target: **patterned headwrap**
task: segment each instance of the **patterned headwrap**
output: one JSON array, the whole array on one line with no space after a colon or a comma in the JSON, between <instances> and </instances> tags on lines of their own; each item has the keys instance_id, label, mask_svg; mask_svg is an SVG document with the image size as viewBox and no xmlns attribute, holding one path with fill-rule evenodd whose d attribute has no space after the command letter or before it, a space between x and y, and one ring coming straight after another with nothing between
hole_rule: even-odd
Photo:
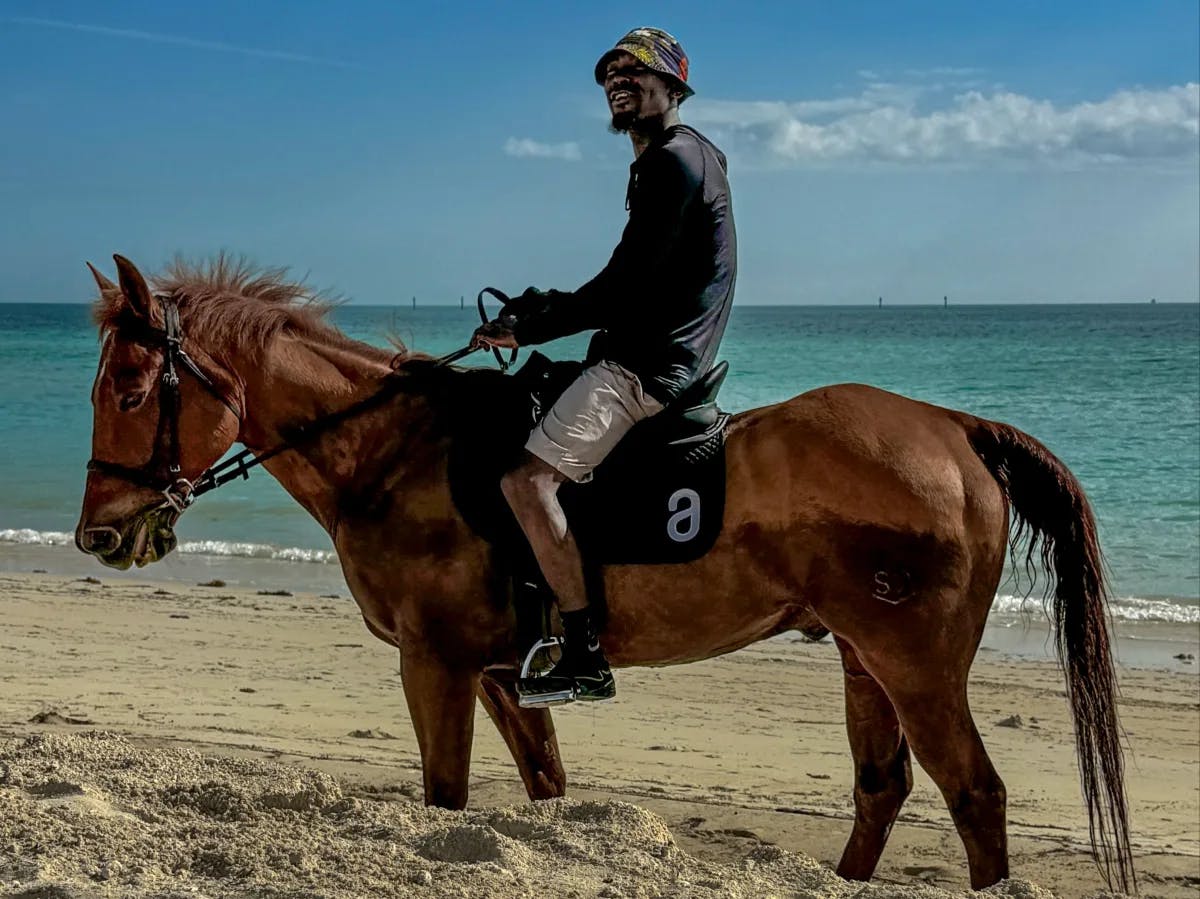
<instances>
[{"instance_id":1,"label":"patterned headwrap","mask_svg":"<svg viewBox=\"0 0 1200 899\"><path fill-rule=\"evenodd\" d=\"M689 66L687 57L681 45L672 35L660 29L649 27L643 27L632 30L618 41L615 46L601 57L595 67L594 74L597 84L604 84L606 67L615 55L621 52L629 53L650 69L671 78L683 92L680 103L695 93L687 84Z\"/></svg>"}]
</instances>

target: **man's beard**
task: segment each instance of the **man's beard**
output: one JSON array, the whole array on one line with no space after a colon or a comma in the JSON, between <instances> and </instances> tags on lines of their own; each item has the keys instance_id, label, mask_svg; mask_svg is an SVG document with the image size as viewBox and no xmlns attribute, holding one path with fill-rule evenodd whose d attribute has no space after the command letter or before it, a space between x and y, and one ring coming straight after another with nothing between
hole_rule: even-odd
<instances>
[{"instance_id":1,"label":"man's beard","mask_svg":"<svg viewBox=\"0 0 1200 899\"><path fill-rule=\"evenodd\" d=\"M636 111L626 111L613 114L610 122L609 129L612 133L621 134L628 133L636 122L638 117Z\"/></svg>"},{"instance_id":2,"label":"man's beard","mask_svg":"<svg viewBox=\"0 0 1200 899\"><path fill-rule=\"evenodd\" d=\"M609 127L610 132L617 134L626 134L632 131L643 133L655 133L663 130L663 114L641 117L637 111L624 111L612 115Z\"/></svg>"}]
</instances>

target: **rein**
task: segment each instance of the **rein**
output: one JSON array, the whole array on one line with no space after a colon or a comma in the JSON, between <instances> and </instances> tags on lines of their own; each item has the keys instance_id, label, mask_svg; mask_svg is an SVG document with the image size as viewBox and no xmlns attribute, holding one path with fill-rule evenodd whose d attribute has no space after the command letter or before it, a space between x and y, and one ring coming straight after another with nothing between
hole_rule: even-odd
<instances>
[{"instance_id":1,"label":"rein","mask_svg":"<svg viewBox=\"0 0 1200 899\"><path fill-rule=\"evenodd\" d=\"M252 470L284 452L325 433L345 421L382 404L401 390L401 380L393 377L378 391L355 404L293 429L285 441L259 455L250 449L243 449L233 456L206 469L194 482L182 477L180 465L179 417L181 410L179 367L187 371L212 395L221 401L242 424L244 416L184 350L179 311L174 296L156 295L164 315L164 329L148 328L138 341L164 350L164 359L160 382L159 417L152 456L143 466L133 467L92 457L87 464L87 470L107 474L162 493L165 502L159 508L172 508L177 517L200 496L239 478L248 479ZM477 295L477 305L483 323L489 322L483 299L486 293L507 304L509 298L499 290L487 286ZM482 347L469 345L435 360L434 366L449 365L475 352ZM503 372L515 362L518 351L515 347L506 361L497 347L491 348Z\"/></svg>"}]
</instances>

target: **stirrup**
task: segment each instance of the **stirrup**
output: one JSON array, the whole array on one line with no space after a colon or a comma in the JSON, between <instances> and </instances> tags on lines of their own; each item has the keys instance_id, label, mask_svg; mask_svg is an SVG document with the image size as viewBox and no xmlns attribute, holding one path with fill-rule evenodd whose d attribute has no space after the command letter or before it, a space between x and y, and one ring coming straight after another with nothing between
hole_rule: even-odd
<instances>
[{"instance_id":1,"label":"stirrup","mask_svg":"<svg viewBox=\"0 0 1200 899\"><path fill-rule=\"evenodd\" d=\"M527 694L522 692L520 684L518 682L518 703L521 708L542 708L575 702L578 694L577 688L573 685L557 691L533 694Z\"/></svg>"},{"instance_id":2,"label":"stirrup","mask_svg":"<svg viewBox=\"0 0 1200 899\"><path fill-rule=\"evenodd\" d=\"M541 638L529 650L521 667L517 683L518 703L521 708L539 708L567 703L575 701L578 689L573 685L558 691L534 694L526 694L522 692L521 685L531 680L535 681L550 668L549 651L556 647L563 648L563 638L555 636ZM531 676L535 662L545 653L539 670L540 674Z\"/></svg>"}]
</instances>

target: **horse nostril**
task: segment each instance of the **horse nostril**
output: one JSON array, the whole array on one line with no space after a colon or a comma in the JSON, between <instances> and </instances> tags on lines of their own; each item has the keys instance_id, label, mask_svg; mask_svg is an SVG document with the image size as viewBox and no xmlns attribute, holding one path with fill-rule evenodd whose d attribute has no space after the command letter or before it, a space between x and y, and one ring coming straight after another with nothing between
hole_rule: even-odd
<instances>
[{"instance_id":1,"label":"horse nostril","mask_svg":"<svg viewBox=\"0 0 1200 899\"><path fill-rule=\"evenodd\" d=\"M120 532L110 527L97 527L84 530L79 541L80 548L87 553L100 555L112 552L119 547L122 539Z\"/></svg>"}]
</instances>

